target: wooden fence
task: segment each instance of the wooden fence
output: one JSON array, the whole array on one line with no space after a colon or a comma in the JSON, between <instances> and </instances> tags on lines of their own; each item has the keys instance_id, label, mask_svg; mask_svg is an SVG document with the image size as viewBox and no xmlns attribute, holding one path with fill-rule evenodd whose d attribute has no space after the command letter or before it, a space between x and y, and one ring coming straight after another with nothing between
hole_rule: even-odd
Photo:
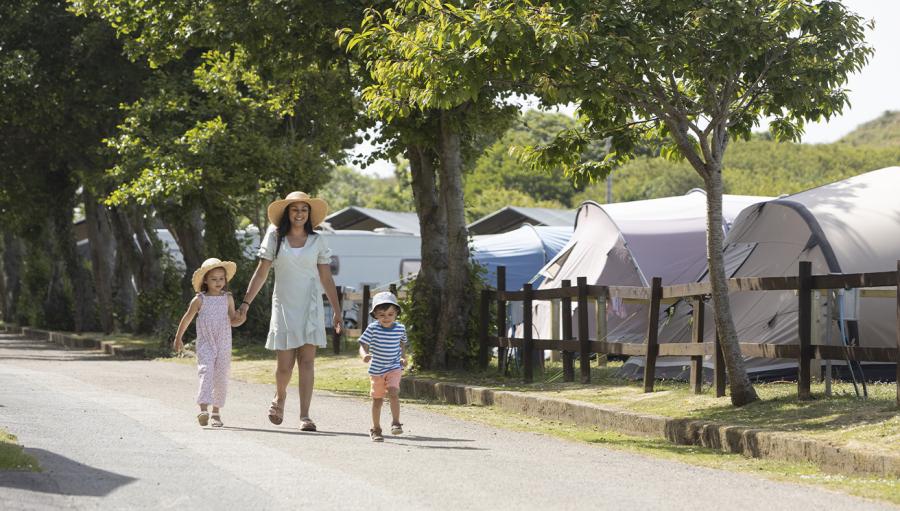
<instances>
[{"instance_id":1,"label":"wooden fence","mask_svg":"<svg viewBox=\"0 0 900 511\"><path fill-rule=\"evenodd\" d=\"M331 337L333 352L340 355L341 349L341 341L343 336L354 337L359 337L370 321L370 317L368 312L371 302L371 290L369 285L365 285L362 291L353 293L349 292L345 292L341 286L337 287L338 300L341 308L343 318L343 307L345 302L350 301L359 303L356 320L357 328L345 328L341 334L332 331ZM395 284L390 284L389 291L400 299L406 298L405 292L400 290L399 294ZM323 296L323 300L327 303L327 297Z\"/></svg>"},{"instance_id":2,"label":"wooden fence","mask_svg":"<svg viewBox=\"0 0 900 511\"><path fill-rule=\"evenodd\" d=\"M725 365L719 338L707 343L703 337L705 318L704 307L693 307L691 343L659 343L658 334L660 306L683 299L700 300L712 294L711 283L694 283L662 287L660 278L654 277L649 288L635 287L588 285L585 277L579 277L575 286L564 280L560 288L535 290L527 283L521 291L505 290L505 267L499 267L497 273L497 290L482 290L480 317L480 365L487 368L492 346L499 349L500 371L504 370L505 350L514 347L522 349L524 383L533 382L533 356L537 350L562 350L564 381L574 381L574 354L579 353L580 379L582 383L590 383L590 355L594 353L645 357L644 392L652 392L657 358L669 356L691 356L689 383L696 394L702 392L702 363L705 356L713 356L713 379L717 397L725 396ZM739 342L741 353L749 357L797 359L798 365L798 395L800 399L810 399L811 366L814 359L897 363L897 403L900 407L900 292L900 261L896 261L898 270L873 273L831 275L811 275L811 262L800 262L798 276L738 278L727 280L730 292L797 290L798 302L798 343L789 345L754 342ZM893 290L871 290L867 296L896 297L897 346L889 348L820 345L812 343L813 291L818 290L864 288L893 286ZM606 301L614 297L630 302L649 303L647 334L641 343L608 342L606 332ZM572 299L577 300L578 336L574 338L572 332L572 314L561 314L561 339L533 339L532 303L536 300L560 301L562 311L571 311ZM523 337L506 337L506 302L523 301L524 317ZM589 337L588 301L596 302L596 339ZM490 306L496 304L496 331L500 336L490 335Z\"/></svg>"}]
</instances>

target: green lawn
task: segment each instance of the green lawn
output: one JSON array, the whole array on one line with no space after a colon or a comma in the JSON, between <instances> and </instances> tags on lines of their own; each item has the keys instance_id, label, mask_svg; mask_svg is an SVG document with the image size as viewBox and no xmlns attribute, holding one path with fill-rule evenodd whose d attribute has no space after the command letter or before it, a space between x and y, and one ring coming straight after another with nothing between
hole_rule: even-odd
<instances>
[{"instance_id":1,"label":"green lawn","mask_svg":"<svg viewBox=\"0 0 900 511\"><path fill-rule=\"evenodd\" d=\"M0 470L12 470L40 472L40 467L36 459L25 453L22 447L17 442L17 438L4 429L0 427Z\"/></svg>"}]
</instances>

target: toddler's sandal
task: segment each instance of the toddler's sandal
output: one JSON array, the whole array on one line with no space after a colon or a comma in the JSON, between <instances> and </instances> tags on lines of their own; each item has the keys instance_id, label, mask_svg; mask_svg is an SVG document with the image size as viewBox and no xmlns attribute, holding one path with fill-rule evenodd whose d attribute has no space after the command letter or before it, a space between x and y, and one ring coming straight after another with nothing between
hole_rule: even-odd
<instances>
[{"instance_id":1,"label":"toddler's sandal","mask_svg":"<svg viewBox=\"0 0 900 511\"><path fill-rule=\"evenodd\" d=\"M219 414L212 414L210 417L210 425L215 428L219 428L224 426L224 423L223 423Z\"/></svg>"},{"instance_id":2,"label":"toddler's sandal","mask_svg":"<svg viewBox=\"0 0 900 511\"><path fill-rule=\"evenodd\" d=\"M402 424L398 423L393 423L391 426L391 434L394 435L399 435L403 434Z\"/></svg>"},{"instance_id":3,"label":"toddler's sandal","mask_svg":"<svg viewBox=\"0 0 900 511\"><path fill-rule=\"evenodd\" d=\"M384 440L383 436L382 435L382 430L379 428L376 429L374 429L376 428L370 429L370 438L371 438L373 442L383 442Z\"/></svg>"},{"instance_id":4,"label":"toddler's sandal","mask_svg":"<svg viewBox=\"0 0 900 511\"><path fill-rule=\"evenodd\" d=\"M205 411L201 411L197 416L198 421L200 425L204 427L208 425L210 417L209 413Z\"/></svg>"}]
</instances>

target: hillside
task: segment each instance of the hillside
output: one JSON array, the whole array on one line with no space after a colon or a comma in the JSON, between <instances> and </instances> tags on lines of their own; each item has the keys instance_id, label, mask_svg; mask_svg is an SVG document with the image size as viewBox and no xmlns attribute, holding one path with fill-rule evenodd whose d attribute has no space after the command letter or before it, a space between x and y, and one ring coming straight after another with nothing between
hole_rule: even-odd
<instances>
[{"instance_id":1,"label":"hillside","mask_svg":"<svg viewBox=\"0 0 900 511\"><path fill-rule=\"evenodd\" d=\"M854 145L883 146L900 146L900 111L886 111L883 115L871 121L862 124L853 131L841 139L838 143Z\"/></svg>"}]
</instances>

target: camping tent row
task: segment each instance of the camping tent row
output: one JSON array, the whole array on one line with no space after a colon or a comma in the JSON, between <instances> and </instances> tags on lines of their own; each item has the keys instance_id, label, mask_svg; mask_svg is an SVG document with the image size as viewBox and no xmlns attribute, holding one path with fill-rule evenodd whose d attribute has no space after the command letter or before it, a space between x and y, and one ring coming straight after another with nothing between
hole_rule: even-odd
<instances>
[{"instance_id":1,"label":"camping tent row","mask_svg":"<svg viewBox=\"0 0 900 511\"><path fill-rule=\"evenodd\" d=\"M616 286L648 286L652 277L661 277L663 285L694 281L706 265L706 224L707 196L702 190L695 189L682 196L601 205L591 201L584 202L578 209L574 232L570 241L549 264L540 271L543 280L538 289L560 288L563 281L568 280L574 285L579 277L586 277L588 284ZM607 312L608 340L639 342L646 336L647 304L623 304L618 300L611 300ZM538 338L553 338L550 302L537 300L533 305L533 337ZM723 232L727 230L734 218L747 206L768 199L764 197L725 195L723 199ZM590 331L595 331L593 305L589 305Z\"/></svg>"},{"instance_id":2,"label":"camping tent row","mask_svg":"<svg viewBox=\"0 0 900 511\"><path fill-rule=\"evenodd\" d=\"M811 261L813 274L840 274L893 271L900 256L900 167L888 167L750 207L739 215L725 240L726 269L729 277L798 276L798 261ZM818 293L813 308L813 320L818 324L813 344L839 345L848 334L848 319L857 322L859 346L896 348L897 330L895 300L876 297L863 297L849 301L829 299L829 293ZM795 345L798 341L798 301L794 291L732 292L729 299L739 341ZM691 305L683 301L678 303L670 317L663 315L659 327L659 342L689 342ZM764 379L795 375L797 366L795 360L749 359L746 364L752 377ZM687 369L685 360L664 358L657 361L656 377L685 377ZM895 379L894 364L865 364L868 379ZM620 373L625 376L637 376L643 372L643 359L633 356ZM714 338L714 325L709 320L705 326L704 339ZM711 304L705 304L707 317L712 313ZM711 360L706 360L707 375L711 369ZM697 281L707 280L705 273Z\"/></svg>"}]
</instances>

